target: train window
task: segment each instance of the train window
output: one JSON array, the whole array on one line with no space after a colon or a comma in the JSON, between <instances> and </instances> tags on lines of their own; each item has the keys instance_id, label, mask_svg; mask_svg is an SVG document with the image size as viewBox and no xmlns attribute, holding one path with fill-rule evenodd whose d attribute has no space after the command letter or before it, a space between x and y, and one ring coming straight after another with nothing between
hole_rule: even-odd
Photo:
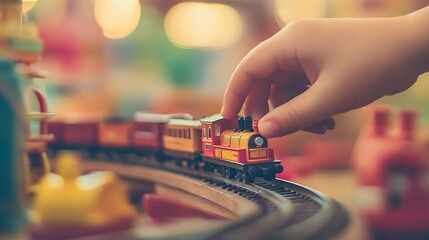
<instances>
[{"instance_id":1,"label":"train window","mask_svg":"<svg viewBox=\"0 0 429 240\"><path fill-rule=\"evenodd\" d=\"M145 138L151 138L155 137L158 133L158 127L155 125L141 125L137 127L134 129L135 137L140 138L140 137ZM168 135L167 131L165 131L165 135Z\"/></svg>"},{"instance_id":2,"label":"train window","mask_svg":"<svg viewBox=\"0 0 429 240\"><path fill-rule=\"evenodd\" d=\"M144 124L146 125L140 125L137 129L139 130L137 131L146 132L154 132L156 130L155 127L156 126L148 125Z\"/></svg>"},{"instance_id":3,"label":"train window","mask_svg":"<svg viewBox=\"0 0 429 240\"><path fill-rule=\"evenodd\" d=\"M208 138L211 139L211 127L208 127Z\"/></svg>"},{"instance_id":4,"label":"train window","mask_svg":"<svg viewBox=\"0 0 429 240\"><path fill-rule=\"evenodd\" d=\"M205 126L203 129L203 137L206 138L207 138L207 130Z\"/></svg>"},{"instance_id":5,"label":"train window","mask_svg":"<svg viewBox=\"0 0 429 240\"><path fill-rule=\"evenodd\" d=\"M191 139L191 130L189 129L187 129L188 134L188 138Z\"/></svg>"},{"instance_id":6,"label":"train window","mask_svg":"<svg viewBox=\"0 0 429 240\"><path fill-rule=\"evenodd\" d=\"M173 129L173 137L177 137L178 135L178 129Z\"/></svg>"},{"instance_id":7,"label":"train window","mask_svg":"<svg viewBox=\"0 0 429 240\"><path fill-rule=\"evenodd\" d=\"M185 130L181 129L178 129L178 136L179 138L183 138L183 131Z\"/></svg>"},{"instance_id":8,"label":"train window","mask_svg":"<svg viewBox=\"0 0 429 240\"><path fill-rule=\"evenodd\" d=\"M220 126L221 125L217 124L215 126L215 136L218 136L216 137L220 136Z\"/></svg>"},{"instance_id":9,"label":"train window","mask_svg":"<svg viewBox=\"0 0 429 240\"><path fill-rule=\"evenodd\" d=\"M189 137L188 132L187 130L189 129L185 129L184 132L184 138L187 139L188 139L188 135Z\"/></svg>"}]
</instances>

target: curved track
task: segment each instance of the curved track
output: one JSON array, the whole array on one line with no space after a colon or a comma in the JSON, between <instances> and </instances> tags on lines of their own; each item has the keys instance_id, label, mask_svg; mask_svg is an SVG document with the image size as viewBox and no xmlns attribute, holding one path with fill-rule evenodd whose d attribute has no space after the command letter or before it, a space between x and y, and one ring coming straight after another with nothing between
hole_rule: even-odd
<instances>
[{"instance_id":1,"label":"curved track","mask_svg":"<svg viewBox=\"0 0 429 240\"><path fill-rule=\"evenodd\" d=\"M133 230L114 236L110 236L111 239L240 239L326 239L333 236L346 226L348 218L346 212L336 201L317 191L295 183L277 179L272 181L258 180L251 184L246 184L223 178L213 173L205 172L179 167L168 162L161 164L153 159L147 159L143 162L140 160L124 163L105 161L84 161L84 170L109 170L115 172L126 180L136 183L148 181L182 191L218 206L214 211L218 214L234 220L210 230L165 237L142 236ZM106 239L106 235L100 238Z\"/></svg>"}]
</instances>

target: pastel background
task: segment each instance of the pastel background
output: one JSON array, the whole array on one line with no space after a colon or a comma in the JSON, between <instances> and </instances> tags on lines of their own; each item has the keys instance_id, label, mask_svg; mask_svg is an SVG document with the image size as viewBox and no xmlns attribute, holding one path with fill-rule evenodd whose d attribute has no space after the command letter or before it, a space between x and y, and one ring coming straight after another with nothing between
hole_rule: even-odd
<instances>
[{"instance_id":1,"label":"pastel background","mask_svg":"<svg viewBox=\"0 0 429 240\"><path fill-rule=\"evenodd\" d=\"M295 19L310 18L395 16L405 14L429 4L429 1L417 0L264 0L197 1L189 2L173 0L30 0L25 2L26 18L37 23L45 45L43 60L40 66L51 73L45 86L50 102L50 109L60 116L71 113L112 115L116 114L128 116L139 110L161 113L180 112L189 112L197 118L219 112L221 107L223 94L230 76L236 65L248 51ZM273 144L281 145L278 152L279 157L302 154L308 144L315 141L336 142L353 142L367 116L367 110L361 109L337 116L337 129L326 135L318 136L305 133L297 133L282 139L273 140ZM405 92L392 97L387 97L377 102L398 109L416 109L420 114L419 122L422 129L429 119L429 82L426 75L423 80L418 81L412 88Z\"/></svg>"}]
</instances>

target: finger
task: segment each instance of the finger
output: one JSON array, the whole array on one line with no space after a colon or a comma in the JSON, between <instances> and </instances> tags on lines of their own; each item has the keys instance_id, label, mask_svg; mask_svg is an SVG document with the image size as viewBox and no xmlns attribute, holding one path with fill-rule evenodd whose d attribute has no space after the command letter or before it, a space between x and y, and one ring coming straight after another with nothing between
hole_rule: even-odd
<instances>
[{"instance_id":1,"label":"finger","mask_svg":"<svg viewBox=\"0 0 429 240\"><path fill-rule=\"evenodd\" d=\"M335 120L331 117L329 118L326 120L325 120L327 123L327 128L328 130L332 130L335 129L336 124Z\"/></svg>"},{"instance_id":2,"label":"finger","mask_svg":"<svg viewBox=\"0 0 429 240\"><path fill-rule=\"evenodd\" d=\"M329 118L303 129L303 131L310 132L310 133L323 134L328 130L331 130L335 128L335 120L331 117Z\"/></svg>"},{"instance_id":3,"label":"finger","mask_svg":"<svg viewBox=\"0 0 429 240\"><path fill-rule=\"evenodd\" d=\"M327 127L326 122L322 121L320 122L319 122L303 129L301 130L308 132L318 134L322 134L326 133L327 129Z\"/></svg>"},{"instance_id":4,"label":"finger","mask_svg":"<svg viewBox=\"0 0 429 240\"><path fill-rule=\"evenodd\" d=\"M280 106L264 116L259 122L259 129L262 135L266 137L275 137L289 134L308 127L316 123L328 118L332 115L344 111L347 107L349 105L346 100L348 99L345 91L341 92L333 86L324 83L323 79L319 79L306 91ZM329 120L326 124L326 129L335 127L333 120ZM335 96L332 92L336 92Z\"/></svg>"},{"instance_id":5,"label":"finger","mask_svg":"<svg viewBox=\"0 0 429 240\"><path fill-rule=\"evenodd\" d=\"M224 97L223 107L221 113L226 118L231 118L236 116L239 112L246 98L256 83L262 79L267 78L273 73L277 67L276 61L268 43L264 42L252 50L239 64L233 73L227 87Z\"/></svg>"},{"instance_id":6,"label":"finger","mask_svg":"<svg viewBox=\"0 0 429 240\"><path fill-rule=\"evenodd\" d=\"M278 65L281 62L288 62L288 65L295 66L297 65L294 51L292 48L286 47L289 45L283 43L281 49L279 49L279 44L276 40L276 34L275 36L262 43L255 48L242 60L233 73L227 87L224 97L223 107L221 113L226 118L231 118L236 116L241 109L246 98L253 88L257 81L264 81L277 71L278 69L283 67ZM290 56L290 59L285 59L284 56Z\"/></svg>"},{"instance_id":7,"label":"finger","mask_svg":"<svg viewBox=\"0 0 429 240\"><path fill-rule=\"evenodd\" d=\"M276 86L271 88L270 101L274 109L284 104L298 95L308 89L307 85L297 84L293 86L288 85L286 86ZM331 130L335 128L335 123L334 119L330 117L308 127L303 129L304 131L312 133L321 134L325 133L327 130ZM292 88L295 89L296 90L292 90Z\"/></svg>"},{"instance_id":8,"label":"finger","mask_svg":"<svg viewBox=\"0 0 429 240\"><path fill-rule=\"evenodd\" d=\"M291 88L291 87L282 85L284 86L275 86L271 87L270 96L269 100L273 108L276 108L284 104L300 94L301 93L296 91Z\"/></svg>"},{"instance_id":9,"label":"finger","mask_svg":"<svg viewBox=\"0 0 429 240\"><path fill-rule=\"evenodd\" d=\"M268 100L270 93L271 83L268 81L258 81L254 86L246 100L244 106L244 112L246 116L251 116L253 120L258 120L264 116L269 111Z\"/></svg>"}]
</instances>

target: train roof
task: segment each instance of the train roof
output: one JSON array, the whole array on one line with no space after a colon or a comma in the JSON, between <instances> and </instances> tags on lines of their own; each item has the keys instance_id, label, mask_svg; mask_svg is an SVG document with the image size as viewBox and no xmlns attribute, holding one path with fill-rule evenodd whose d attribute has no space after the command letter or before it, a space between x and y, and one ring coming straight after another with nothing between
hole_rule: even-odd
<instances>
[{"instance_id":1,"label":"train roof","mask_svg":"<svg viewBox=\"0 0 429 240\"><path fill-rule=\"evenodd\" d=\"M178 119L193 119L192 115L185 113L162 114L149 113L145 112L136 112L134 115L134 121L138 122L157 123L165 123L169 121L171 119L177 118Z\"/></svg>"},{"instance_id":2,"label":"train roof","mask_svg":"<svg viewBox=\"0 0 429 240\"><path fill-rule=\"evenodd\" d=\"M217 121L225 119L220 115L222 114L214 114L214 115L207 117L205 117L200 120L201 122L212 123Z\"/></svg>"},{"instance_id":3,"label":"train roof","mask_svg":"<svg viewBox=\"0 0 429 240\"><path fill-rule=\"evenodd\" d=\"M168 123L168 125L181 126L196 127L200 127L201 125L201 124L200 120L196 120L182 119L170 119Z\"/></svg>"},{"instance_id":4,"label":"train roof","mask_svg":"<svg viewBox=\"0 0 429 240\"><path fill-rule=\"evenodd\" d=\"M108 123L121 123L126 122L130 119L122 116L115 115L111 115L113 116L108 116L104 118L103 117L103 122Z\"/></svg>"}]
</instances>

